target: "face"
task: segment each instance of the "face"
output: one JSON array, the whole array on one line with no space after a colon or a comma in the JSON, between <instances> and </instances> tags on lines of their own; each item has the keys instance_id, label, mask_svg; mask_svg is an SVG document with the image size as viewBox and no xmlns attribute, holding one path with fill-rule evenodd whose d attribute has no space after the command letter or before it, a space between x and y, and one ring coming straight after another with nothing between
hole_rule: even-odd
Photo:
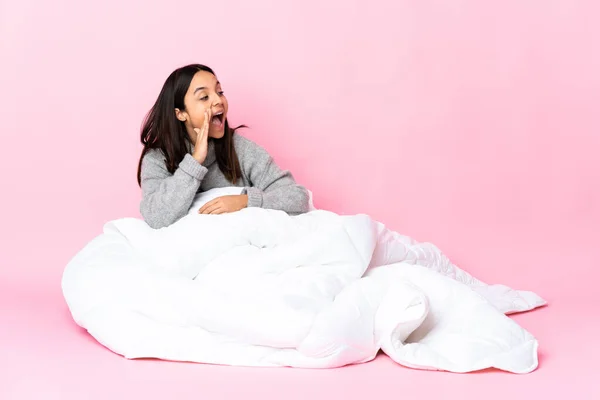
<instances>
[{"instance_id":1,"label":"face","mask_svg":"<svg viewBox=\"0 0 600 400\"><path fill-rule=\"evenodd\" d=\"M209 110L209 129L208 136L212 138L222 138L225 133L225 124L228 108L228 103L220 84L214 75L205 71L198 71L194 76L191 82L184 99L185 110L175 109L176 115L179 120L185 123L186 128L191 140L195 144L197 134L194 130L194 128L202 129L205 121L205 111Z\"/></svg>"}]
</instances>

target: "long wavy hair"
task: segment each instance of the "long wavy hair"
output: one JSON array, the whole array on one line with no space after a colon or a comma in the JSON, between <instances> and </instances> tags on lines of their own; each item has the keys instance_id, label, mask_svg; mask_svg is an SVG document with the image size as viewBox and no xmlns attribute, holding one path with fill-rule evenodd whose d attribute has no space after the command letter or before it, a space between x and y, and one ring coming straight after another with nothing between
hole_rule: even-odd
<instances>
[{"instance_id":1,"label":"long wavy hair","mask_svg":"<svg viewBox=\"0 0 600 400\"><path fill-rule=\"evenodd\" d=\"M197 64L192 64L180 68L172 72L166 80L155 103L146 116L141 129L141 142L144 146L138 163L137 180L141 187L141 171L142 161L147 152L152 149L160 149L166 158L166 167L171 174L175 172L179 164L183 159L188 151L187 145L190 140L184 123L176 118L175 108L185 111L184 98L194 76L198 71L205 71L215 75L214 71L205 65ZM219 168L227 179L235 184L242 175L240 164L234 147L233 136L236 130L246 126L242 125L235 128L230 128L229 123L225 119L225 135L219 139L208 139L214 142L217 163Z\"/></svg>"}]
</instances>

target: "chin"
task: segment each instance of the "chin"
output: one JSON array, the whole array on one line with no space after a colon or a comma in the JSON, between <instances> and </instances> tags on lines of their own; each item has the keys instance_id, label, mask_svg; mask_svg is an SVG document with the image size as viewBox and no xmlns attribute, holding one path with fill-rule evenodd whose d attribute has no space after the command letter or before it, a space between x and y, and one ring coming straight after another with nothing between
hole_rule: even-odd
<instances>
[{"instance_id":1,"label":"chin","mask_svg":"<svg viewBox=\"0 0 600 400\"><path fill-rule=\"evenodd\" d=\"M225 133L224 128L223 130L216 132L211 132L209 133L209 137L215 139L220 139L224 137L225 135Z\"/></svg>"}]
</instances>

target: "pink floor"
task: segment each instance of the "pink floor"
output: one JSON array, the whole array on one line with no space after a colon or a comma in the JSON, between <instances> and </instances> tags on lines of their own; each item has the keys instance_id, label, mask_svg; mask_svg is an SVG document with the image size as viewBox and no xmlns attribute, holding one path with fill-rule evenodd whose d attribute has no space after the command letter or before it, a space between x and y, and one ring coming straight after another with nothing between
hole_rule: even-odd
<instances>
[{"instance_id":1,"label":"pink floor","mask_svg":"<svg viewBox=\"0 0 600 400\"><path fill-rule=\"evenodd\" d=\"M548 307L512 317L538 337L540 344L540 368L529 375L517 375L496 371L486 371L463 375L440 372L417 371L398 366L382 354L372 363L330 370L267 369L214 366L148 360L130 361L108 351L73 323L60 291L60 267L44 275L20 276L2 280L0 284L0 399L189 399L254 398L269 399L368 398L391 398L422 399L426 398L497 399L543 398L600 399L599 368L596 363L600 358L600 314L593 290L597 280L593 274L586 276L595 253L590 235L590 243L572 243L557 250L544 252L527 245L514 247L521 252L519 257L499 255L487 271L497 281L535 290L551 302ZM519 259L518 263L538 263L540 273L511 274L510 279L502 273L501 265L508 261L504 257ZM485 258L492 250L482 245L471 256Z\"/></svg>"},{"instance_id":2,"label":"pink floor","mask_svg":"<svg viewBox=\"0 0 600 400\"><path fill-rule=\"evenodd\" d=\"M261 369L201 365L148 360L134 361L126 360L105 349L73 324L59 292L54 289L34 288L30 290L1 288L8 291L18 305L7 307L4 301L0 316L3 328L0 334L0 341L3 346L0 364L2 371L1 399L191 399L241 398L246 396L266 399L365 398L370 395L379 398L431 398L438 396L467 399L545 398L545 395L568 396L573 399L599 399L600 395L597 364L600 332L598 313L593 307L572 301L561 302L535 312L517 316L517 321L538 335L541 344L539 369L531 374L522 376L495 371L487 371L464 375L436 372L416 371L398 366L382 354L372 363L333 370Z\"/></svg>"}]
</instances>

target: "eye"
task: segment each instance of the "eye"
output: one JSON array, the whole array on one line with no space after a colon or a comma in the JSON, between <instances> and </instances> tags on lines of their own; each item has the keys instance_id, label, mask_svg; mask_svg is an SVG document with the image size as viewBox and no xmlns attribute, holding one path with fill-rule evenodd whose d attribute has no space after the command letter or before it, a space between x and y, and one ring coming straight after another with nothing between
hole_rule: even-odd
<instances>
[{"instance_id":1,"label":"eye","mask_svg":"<svg viewBox=\"0 0 600 400\"><path fill-rule=\"evenodd\" d=\"M200 100L205 101L207 101L209 99L208 96L204 96L200 98Z\"/></svg>"},{"instance_id":2,"label":"eye","mask_svg":"<svg viewBox=\"0 0 600 400\"><path fill-rule=\"evenodd\" d=\"M223 96L224 95L224 91L220 91L218 92L219 96Z\"/></svg>"}]
</instances>

